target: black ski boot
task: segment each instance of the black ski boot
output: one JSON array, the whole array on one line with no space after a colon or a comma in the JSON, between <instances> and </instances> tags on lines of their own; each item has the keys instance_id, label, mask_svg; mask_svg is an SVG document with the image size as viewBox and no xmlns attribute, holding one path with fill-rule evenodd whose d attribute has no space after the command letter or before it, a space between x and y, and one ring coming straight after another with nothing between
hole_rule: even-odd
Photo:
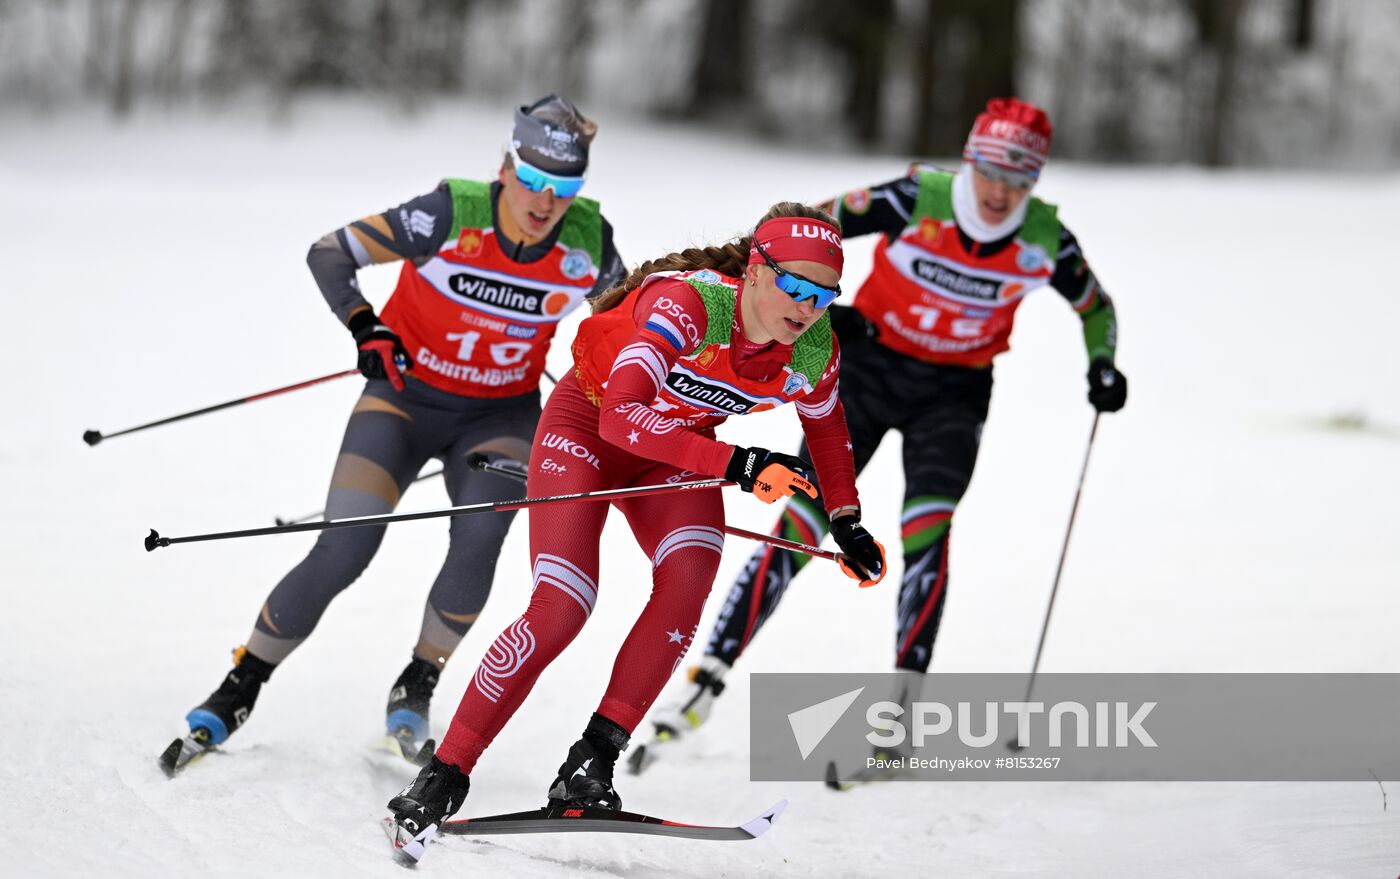
<instances>
[{"instance_id":1,"label":"black ski boot","mask_svg":"<svg viewBox=\"0 0 1400 879\"><path fill-rule=\"evenodd\" d=\"M218 688L199 706L185 716L192 735L212 746L220 745L249 718L262 686L277 667L251 654L246 647L241 646L234 651L234 665Z\"/></svg>"},{"instance_id":2,"label":"black ski boot","mask_svg":"<svg viewBox=\"0 0 1400 879\"><path fill-rule=\"evenodd\" d=\"M442 823L460 809L469 791L470 779L454 765L448 764L434 756L410 785L389 801L387 806L392 815L395 833L394 848L415 861L420 860L428 843L433 839Z\"/></svg>"},{"instance_id":3,"label":"black ski boot","mask_svg":"<svg viewBox=\"0 0 1400 879\"><path fill-rule=\"evenodd\" d=\"M595 712L581 737L570 749L568 755L548 793L549 807L599 808L613 810L621 810L621 800L612 783L615 764L622 750L627 749L629 734L615 723Z\"/></svg>"},{"instance_id":4,"label":"black ski boot","mask_svg":"<svg viewBox=\"0 0 1400 879\"><path fill-rule=\"evenodd\" d=\"M440 669L436 663L415 657L401 673L390 692L386 710L386 725L388 734L418 748L427 738L429 731L429 708L431 697L440 677Z\"/></svg>"}]
</instances>

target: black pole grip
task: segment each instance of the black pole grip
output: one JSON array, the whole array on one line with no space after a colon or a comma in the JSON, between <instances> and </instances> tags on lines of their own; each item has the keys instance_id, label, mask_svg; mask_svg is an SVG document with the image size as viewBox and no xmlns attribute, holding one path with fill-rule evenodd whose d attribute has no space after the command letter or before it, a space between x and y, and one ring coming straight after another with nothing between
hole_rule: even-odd
<instances>
[{"instance_id":1,"label":"black pole grip","mask_svg":"<svg viewBox=\"0 0 1400 879\"><path fill-rule=\"evenodd\" d=\"M95 446L104 438L101 432L97 430L88 430L83 433L83 440L90 446Z\"/></svg>"},{"instance_id":2,"label":"black pole grip","mask_svg":"<svg viewBox=\"0 0 1400 879\"><path fill-rule=\"evenodd\" d=\"M169 546L169 539L161 537L155 529L151 529L150 534L145 538L144 543L146 551L150 552L158 547Z\"/></svg>"}]
</instances>

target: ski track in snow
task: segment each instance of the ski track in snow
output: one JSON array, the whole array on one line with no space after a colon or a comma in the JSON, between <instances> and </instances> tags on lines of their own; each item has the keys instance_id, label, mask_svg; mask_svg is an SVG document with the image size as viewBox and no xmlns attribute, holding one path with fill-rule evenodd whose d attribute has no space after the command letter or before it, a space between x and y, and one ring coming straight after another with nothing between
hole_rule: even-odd
<instances>
[{"instance_id":1,"label":"ski track in snow","mask_svg":"<svg viewBox=\"0 0 1400 879\"><path fill-rule=\"evenodd\" d=\"M8 119L0 150L6 342L0 349L10 406L0 445L2 550L0 694L1 863L7 875L401 877L375 821L413 769L368 753L386 694L415 641L423 598L445 550L444 523L396 525L369 571L330 607L316 636L275 675L248 727L184 777L167 782L154 761L192 707L218 682L268 590L313 542L306 534L175 547L147 555L139 542L152 525L169 535L265 524L319 505L359 381L347 380L88 448L78 439L344 368L353 353L302 264L307 246L327 230L427 190L441 177L491 175L510 119L507 105L443 105L413 120L342 102L303 106L284 127L256 115L140 119L122 128L86 115ZM1102 424L1043 667L1050 671L1399 671L1393 650L1400 618L1397 445L1384 433L1278 429L1358 411L1380 426L1400 423L1394 292L1350 254L1388 253L1400 178L1051 165L1040 194L1058 203L1118 306L1130 406ZM817 786L747 781L747 680L740 673L689 751L619 784L628 808L695 822L744 821L781 796L792 805L771 833L748 844L579 835L444 841L417 869L421 875L685 877L791 876L1362 877L1400 873L1400 815L1382 811L1376 784L888 784L835 795ZM934 671L1023 671L1031 660L1090 420L1077 320L1054 292L1040 291L1021 308L1012 352L1001 359L977 475L960 511L949 596ZM741 232L772 200L819 198L903 173L904 158L824 154L603 115L588 192L602 199L628 262ZM605 686L615 648L646 598L645 563L620 520L609 525L598 612L478 766L465 815L533 808ZM832 567L813 564L741 664L741 671L883 670L890 659L895 583L855 591ZM524 525L508 538L491 603L441 681L433 729L439 736L485 645L521 609L530 588ZM894 547L902 489L897 437L890 436L860 482L870 528ZM796 418L783 412L733 422L722 433L729 441L795 448ZM772 512L738 494L727 499L734 524L764 531ZM721 597L751 547L731 540L714 594ZM870 266L870 242L851 243L846 286L853 290ZM415 486L402 509L426 509L446 502L440 485ZM364 272L368 295L381 305L397 270ZM550 355L552 372L567 370L571 320ZM712 596L700 631L707 634L720 600Z\"/></svg>"}]
</instances>

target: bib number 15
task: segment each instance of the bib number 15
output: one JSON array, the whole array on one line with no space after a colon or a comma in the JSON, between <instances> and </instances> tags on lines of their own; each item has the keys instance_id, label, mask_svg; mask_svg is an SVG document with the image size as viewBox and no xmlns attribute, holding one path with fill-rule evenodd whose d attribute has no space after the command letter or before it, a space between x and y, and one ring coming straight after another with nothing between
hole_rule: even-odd
<instances>
[{"instance_id":1,"label":"bib number 15","mask_svg":"<svg viewBox=\"0 0 1400 879\"><path fill-rule=\"evenodd\" d=\"M986 321L977 319L965 318L954 318L948 324L948 333L955 338L977 338L983 334ZM923 332L934 332L943 313L938 309L920 305L910 305L910 312L917 318L919 330Z\"/></svg>"}]
</instances>

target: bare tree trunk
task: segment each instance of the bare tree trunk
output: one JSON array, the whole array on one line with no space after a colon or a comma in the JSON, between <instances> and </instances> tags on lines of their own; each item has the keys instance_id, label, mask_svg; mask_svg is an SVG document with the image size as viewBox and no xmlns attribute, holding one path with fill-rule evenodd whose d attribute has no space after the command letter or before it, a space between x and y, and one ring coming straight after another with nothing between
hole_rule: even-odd
<instances>
[{"instance_id":1,"label":"bare tree trunk","mask_svg":"<svg viewBox=\"0 0 1400 879\"><path fill-rule=\"evenodd\" d=\"M106 0L92 0L88 5L88 31L87 46L83 69L83 80L84 86L89 95L105 94L108 77L108 69L110 21L109 17L110 5Z\"/></svg>"},{"instance_id":2,"label":"bare tree trunk","mask_svg":"<svg viewBox=\"0 0 1400 879\"><path fill-rule=\"evenodd\" d=\"M693 117L719 114L729 107L747 106L752 93L750 86L751 77L746 36L751 29L753 11L749 0L704 0L702 24L696 60L691 79L690 92L682 110L684 114Z\"/></svg>"},{"instance_id":3,"label":"bare tree trunk","mask_svg":"<svg viewBox=\"0 0 1400 879\"><path fill-rule=\"evenodd\" d=\"M935 111L935 92L938 68L936 60L941 21L934 0L923 3L922 18L918 23L912 47L915 68L914 111L911 116L915 123L909 142L909 151L916 155L926 156L932 152L933 139L932 135L936 124Z\"/></svg>"},{"instance_id":4,"label":"bare tree trunk","mask_svg":"<svg viewBox=\"0 0 1400 879\"><path fill-rule=\"evenodd\" d=\"M375 48L377 67L374 73L374 77L380 87L385 89L392 95L401 100L407 98L404 94L407 89L400 88L394 74L396 57L398 57L398 41L402 36L397 24L395 9L396 4L391 0L380 0L375 12L374 27L376 31L371 41Z\"/></svg>"},{"instance_id":5,"label":"bare tree trunk","mask_svg":"<svg viewBox=\"0 0 1400 879\"><path fill-rule=\"evenodd\" d=\"M1054 66L1054 98L1050 113L1056 132L1056 148L1064 154L1073 155L1083 152L1085 141L1092 141L1092 134L1085 133L1084 126L1072 124L1080 118L1080 109L1083 105L1081 87L1084 77L1084 19L1076 14L1066 14L1064 18L1063 35Z\"/></svg>"},{"instance_id":6,"label":"bare tree trunk","mask_svg":"<svg viewBox=\"0 0 1400 879\"><path fill-rule=\"evenodd\" d=\"M1213 43L1215 47L1216 73L1211 106L1210 122L1205 133L1203 162L1210 167L1223 167L1231 163L1231 141L1235 126L1231 125L1237 76L1239 25L1245 0L1214 0L1210 5Z\"/></svg>"},{"instance_id":7,"label":"bare tree trunk","mask_svg":"<svg viewBox=\"0 0 1400 879\"><path fill-rule=\"evenodd\" d=\"M193 0L175 0L171 14L164 56L161 60L159 77L161 93L168 105L174 101L181 88L186 45L190 35L189 30L193 7Z\"/></svg>"},{"instance_id":8,"label":"bare tree trunk","mask_svg":"<svg viewBox=\"0 0 1400 879\"><path fill-rule=\"evenodd\" d=\"M594 26L591 4L584 2L572 2L562 14L559 60L559 72L556 78L558 85L568 97L577 100L585 94L587 83L587 61L594 34Z\"/></svg>"},{"instance_id":9,"label":"bare tree trunk","mask_svg":"<svg viewBox=\"0 0 1400 879\"><path fill-rule=\"evenodd\" d=\"M116 35L114 65L111 96L112 113L119 118L129 115L133 103L136 25L141 0L124 0L118 17Z\"/></svg>"},{"instance_id":10,"label":"bare tree trunk","mask_svg":"<svg viewBox=\"0 0 1400 879\"><path fill-rule=\"evenodd\" d=\"M969 126L988 100L995 97L1013 96L1016 92L1015 64L1019 42L1018 12L1019 0L983 0L967 4L967 13L976 28L978 44L967 65L963 79L964 85L962 99L961 125Z\"/></svg>"},{"instance_id":11,"label":"bare tree trunk","mask_svg":"<svg viewBox=\"0 0 1400 879\"><path fill-rule=\"evenodd\" d=\"M891 37L897 18L893 0L866 0L861 5L861 14L853 20L854 38L847 46L852 65L852 75L845 108L847 120L858 141L866 145L879 143L882 132L882 102L886 68L885 59L890 47Z\"/></svg>"},{"instance_id":12,"label":"bare tree trunk","mask_svg":"<svg viewBox=\"0 0 1400 879\"><path fill-rule=\"evenodd\" d=\"M1018 0L939 0L936 10L930 5L921 24L916 53L916 128L911 139L915 154L952 156L960 154L968 127L990 98L1015 95L1015 59L1019 45Z\"/></svg>"},{"instance_id":13,"label":"bare tree trunk","mask_svg":"<svg viewBox=\"0 0 1400 879\"><path fill-rule=\"evenodd\" d=\"M1315 43L1315 27L1316 5L1315 0L1293 0L1293 12L1291 42L1293 49L1302 52L1312 49Z\"/></svg>"}]
</instances>

